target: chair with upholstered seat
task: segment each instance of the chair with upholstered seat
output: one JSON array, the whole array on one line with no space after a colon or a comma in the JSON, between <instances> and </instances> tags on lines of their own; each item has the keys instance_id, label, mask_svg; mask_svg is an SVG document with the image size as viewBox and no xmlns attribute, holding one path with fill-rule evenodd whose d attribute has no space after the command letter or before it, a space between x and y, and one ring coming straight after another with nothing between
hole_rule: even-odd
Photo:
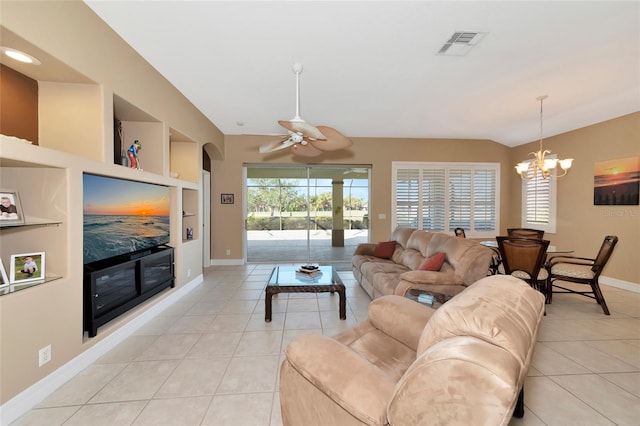
<instances>
[{"instance_id":1,"label":"chair with upholstered seat","mask_svg":"<svg viewBox=\"0 0 640 426\"><path fill-rule=\"evenodd\" d=\"M579 294L596 300L603 310L606 315L610 315L610 313L600 288L598 280L602 271L609 259L618 241L618 236L606 236L595 258L587 258L574 256L560 255L551 257L546 267L548 271L548 276L546 286L547 303L551 303L553 293L570 293ZM557 281L561 281L573 283L590 285L592 291L583 291L567 288L556 284Z\"/></svg>"},{"instance_id":2,"label":"chair with upholstered seat","mask_svg":"<svg viewBox=\"0 0 640 426\"><path fill-rule=\"evenodd\" d=\"M459 227L458 227L454 229L454 232L455 236L462 238L466 238L465 230L463 228Z\"/></svg>"},{"instance_id":3,"label":"chair with upholstered seat","mask_svg":"<svg viewBox=\"0 0 640 426\"><path fill-rule=\"evenodd\" d=\"M505 236L496 237L505 274L519 278L527 282L533 287L546 294L546 283L548 274L544 266L547 251L550 241L530 238L521 238Z\"/></svg>"},{"instance_id":4,"label":"chair with upholstered seat","mask_svg":"<svg viewBox=\"0 0 640 426\"><path fill-rule=\"evenodd\" d=\"M507 231L508 236L514 237L525 238L532 238L542 240L544 236L545 231L541 230L534 229L528 228L508 228Z\"/></svg>"}]
</instances>

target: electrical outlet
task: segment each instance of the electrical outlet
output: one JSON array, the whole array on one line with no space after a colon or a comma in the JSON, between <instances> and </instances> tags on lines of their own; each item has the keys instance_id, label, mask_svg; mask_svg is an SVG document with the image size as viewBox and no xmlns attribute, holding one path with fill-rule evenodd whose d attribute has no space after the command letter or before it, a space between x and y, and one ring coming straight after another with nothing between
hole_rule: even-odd
<instances>
[{"instance_id":1,"label":"electrical outlet","mask_svg":"<svg viewBox=\"0 0 640 426\"><path fill-rule=\"evenodd\" d=\"M39 350L39 367L41 367L50 361L51 361L51 345L47 345L47 346Z\"/></svg>"},{"instance_id":2,"label":"electrical outlet","mask_svg":"<svg viewBox=\"0 0 640 426\"><path fill-rule=\"evenodd\" d=\"M230 249L226 249L226 254L228 257L231 253L231 250Z\"/></svg>"},{"instance_id":3,"label":"electrical outlet","mask_svg":"<svg viewBox=\"0 0 640 426\"><path fill-rule=\"evenodd\" d=\"M190 277L191 275L191 270L189 267L187 270L187 277Z\"/></svg>"}]
</instances>

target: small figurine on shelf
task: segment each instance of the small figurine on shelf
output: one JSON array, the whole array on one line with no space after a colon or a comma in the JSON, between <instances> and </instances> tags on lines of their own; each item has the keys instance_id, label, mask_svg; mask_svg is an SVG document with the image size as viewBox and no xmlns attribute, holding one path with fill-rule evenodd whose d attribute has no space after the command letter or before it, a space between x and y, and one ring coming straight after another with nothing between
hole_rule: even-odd
<instances>
[{"instance_id":1,"label":"small figurine on shelf","mask_svg":"<svg viewBox=\"0 0 640 426\"><path fill-rule=\"evenodd\" d=\"M192 240L193 238L193 228L191 227L187 227L186 230L186 239L188 240Z\"/></svg>"},{"instance_id":2,"label":"small figurine on shelf","mask_svg":"<svg viewBox=\"0 0 640 426\"><path fill-rule=\"evenodd\" d=\"M140 162L138 156L138 152L142 147L139 141L135 140L133 144L131 145L127 151L127 155L129 159L129 167L134 168L141 170Z\"/></svg>"}]
</instances>

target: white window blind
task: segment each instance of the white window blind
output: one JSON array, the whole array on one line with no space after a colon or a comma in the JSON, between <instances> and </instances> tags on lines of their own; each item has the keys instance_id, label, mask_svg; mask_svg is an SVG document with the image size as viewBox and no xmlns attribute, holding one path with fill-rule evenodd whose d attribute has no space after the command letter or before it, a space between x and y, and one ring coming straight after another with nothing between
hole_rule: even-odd
<instances>
[{"instance_id":1,"label":"white window blind","mask_svg":"<svg viewBox=\"0 0 640 426\"><path fill-rule=\"evenodd\" d=\"M522 183L522 227L538 229L551 233L555 233L556 223L556 214L555 210L556 202L556 181L552 178L544 179L539 172L534 176L532 166L527 171L526 179Z\"/></svg>"},{"instance_id":2,"label":"white window blind","mask_svg":"<svg viewBox=\"0 0 640 426\"><path fill-rule=\"evenodd\" d=\"M455 227L462 227L470 237L494 236L499 228L499 163L425 163L393 162L393 210L392 226L405 226L440 232L452 232Z\"/></svg>"}]
</instances>

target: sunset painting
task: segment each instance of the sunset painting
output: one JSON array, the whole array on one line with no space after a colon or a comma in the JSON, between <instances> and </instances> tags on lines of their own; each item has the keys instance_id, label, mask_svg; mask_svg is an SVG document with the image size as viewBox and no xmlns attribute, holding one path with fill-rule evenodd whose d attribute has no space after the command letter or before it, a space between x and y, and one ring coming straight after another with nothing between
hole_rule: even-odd
<instances>
[{"instance_id":1,"label":"sunset painting","mask_svg":"<svg viewBox=\"0 0 640 426\"><path fill-rule=\"evenodd\" d=\"M594 205L639 205L640 179L640 157L631 157L622 159L611 160L595 163L594 178Z\"/></svg>"}]
</instances>

